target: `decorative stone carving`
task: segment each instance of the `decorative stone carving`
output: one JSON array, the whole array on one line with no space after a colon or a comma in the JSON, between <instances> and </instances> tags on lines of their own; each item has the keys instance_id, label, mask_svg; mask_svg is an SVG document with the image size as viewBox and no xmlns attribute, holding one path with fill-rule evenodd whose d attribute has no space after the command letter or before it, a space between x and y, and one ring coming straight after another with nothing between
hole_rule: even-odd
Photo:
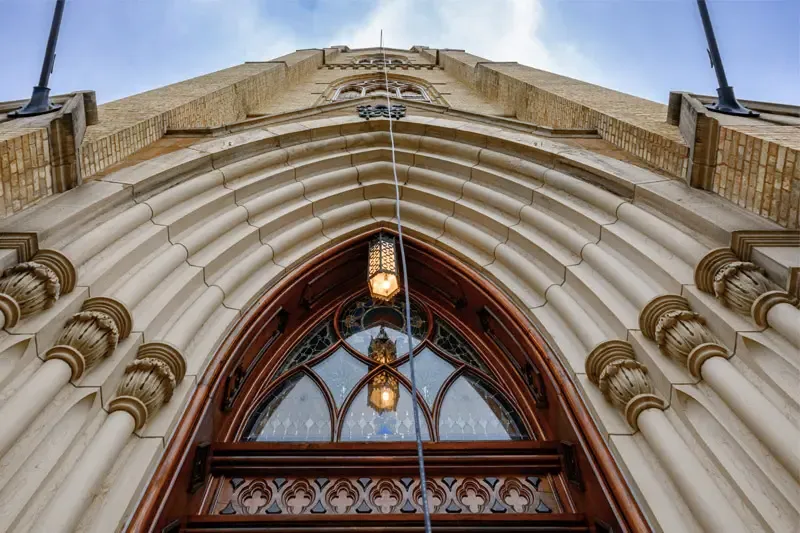
<instances>
[{"instance_id":1,"label":"decorative stone carving","mask_svg":"<svg viewBox=\"0 0 800 533\"><path fill-rule=\"evenodd\" d=\"M649 302L642 311L639 321L641 329L646 336L657 343L661 352L682 365L686 365L690 354L694 348L702 344L719 342L707 326L704 318L698 314L691 311L688 301L680 295L663 295L655 298ZM719 350L726 351L723 347L719 346Z\"/></svg>"},{"instance_id":2,"label":"decorative stone carving","mask_svg":"<svg viewBox=\"0 0 800 533\"><path fill-rule=\"evenodd\" d=\"M70 292L74 287L76 279L75 268L63 254L54 250L40 250L30 261L22 262L5 270L0 278L0 311L3 315L6 327L14 327L20 319L49 308L57 301L61 294Z\"/></svg>"},{"instance_id":3,"label":"decorative stone carving","mask_svg":"<svg viewBox=\"0 0 800 533\"><path fill-rule=\"evenodd\" d=\"M51 347L45 354L45 359L60 359L68 363L72 369L72 381L77 380L88 370L115 351L119 337L118 327L108 315L102 313L89 311L81 311L72 316L65 326L55 346Z\"/></svg>"},{"instance_id":4,"label":"decorative stone carving","mask_svg":"<svg viewBox=\"0 0 800 533\"><path fill-rule=\"evenodd\" d=\"M100 296L102 297L94 297L86 299L83 304L81 310L102 313L106 315L113 320L116 325L121 340L127 338L130 334L133 324L131 313L123 303L113 298Z\"/></svg>"},{"instance_id":5,"label":"decorative stone carving","mask_svg":"<svg viewBox=\"0 0 800 533\"><path fill-rule=\"evenodd\" d=\"M110 298L97 297L86 300L82 306L82 310L71 317L67 322L56 344L45 353L45 359L59 359L64 361L72 368L72 381L78 380L90 369L113 353L119 341L129 335L132 323L129 311L122 303Z\"/></svg>"},{"instance_id":6,"label":"decorative stone carving","mask_svg":"<svg viewBox=\"0 0 800 533\"><path fill-rule=\"evenodd\" d=\"M589 379L600 389L607 401L623 411L627 421L633 428L638 429L636 422L640 413L649 408L666 409L666 402L655 394L646 366L635 360L632 346L625 341L611 340L603 343L594 348L587 358L586 363L586 369Z\"/></svg>"},{"instance_id":7,"label":"decorative stone carving","mask_svg":"<svg viewBox=\"0 0 800 533\"><path fill-rule=\"evenodd\" d=\"M0 293L2 293L2 302L0 306L5 317L6 326L13 327L19 319L52 307L61 294L61 285L59 279L51 269L37 262L31 261L15 265L5 270L0 278Z\"/></svg>"},{"instance_id":8,"label":"decorative stone carving","mask_svg":"<svg viewBox=\"0 0 800 533\"><path fill-rule=\"evenodd\" d=\"M700 289L713 295L726 306L743 315L750 315L754 301L761 295L776 288L766 277L762 268L750 262L740 261L729 248L721 248L710 251L698 264L695 271L695 282Z\"/></svg>"},{"instance_id":9,"label":"decorative stone carving","mask_svg":"<svg viewBox=\"0 0 800 533\"><path fill-rule=\"evenodd\" d=\"M109 412L121 410L127 412L134 418L137 430L144 426L147 420L163 405L170 400L177 384L184 378L186 368L184 359L178 350L164 343L149 343L140 346L136 359L126 367L122 380L117 389L117 395L109 404Z\"/></svg>"}]
</instances>

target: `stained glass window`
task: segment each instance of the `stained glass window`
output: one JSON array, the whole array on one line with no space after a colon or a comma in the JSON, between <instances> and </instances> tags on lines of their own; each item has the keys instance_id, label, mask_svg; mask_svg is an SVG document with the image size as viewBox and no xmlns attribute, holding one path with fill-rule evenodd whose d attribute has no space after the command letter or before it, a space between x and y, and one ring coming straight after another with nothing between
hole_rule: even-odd
<instances>
[{"instance_id":1,"label":"stained glass window","mask_svg":"<svg viewBox=\"0 0 800 533\"><path fill-rule=\"evenodd\" d=\"M414 361L415 365L415 375L417 383L417 388L419 392L424 398L427 404L432 408L438 392L444 382L454 369L452 365L437 355L428 348L423 348L415 357ZM400 366L398 370L404 375L410 379L410 363L406 362Z\"/></svg>"},{"instance_id":2,"label":"stained glass window","mask_svg":"<svg viewBox=\"0 0 800 533\"><path fill-rule=\"evenodd\" d=\"M369 405L367 387L362 388L354 399L344 420L341 431L340 441L409 441L415 438L413 414L413 407L410 391L401 386L399 392L399 398L396 409L392 411L378 412ZM421 436L423 440L430 440L427 424L425 417L424 410L420 409Z\"/></svg>"},{"instance_id":3,"label":"stained glass window","mask_svg":"<svg viewBox=\"0 0 800 533\"><path fill-rule=\"evenodd\" d=\"M475 351L466 341L464 338L442 320L438 318L434 322L434 334L433 341L435 345L453 357L488 374L489 370Z\"/></svg>"},{"instance_id":4,"label":"stained glass window","mask_svg":"<svg viewBox=\"0 0 800 533\"><path fill-rule=\"evenodd\" d=\"M528 438L519 417L503 397L480 379L469 374L464 374L456 379L447 391L442 406L439 418L439 440L519 440Z\"/></svg>"},{"instance_id":5,"label":"stained glass window","mask_svg":"<svg viewBox=\"0 0 800 533\"><path fill-rule=\"evenodd\" d=\"M348 303L341 311L339 322L340 329L347 343L354 349L364 355L368 355L368 349L371 339L377 335L383 325L388 335L396 344L398 357L408 353L408 343L405 331L405 302L403 296L398 296L390 303L382 303L373 301L368 295ZM428 326L427 319L424 312L416 302L412 301L411 306L411 320L412 340L414 348L421 342L427 331Z\"/></svg>"},{"instance_id":6,"label":"stained glass window","mask_svg":"<svg viewBox=\"0 0 800 533\"><path fill-rule=\"evenodd\" d=\"M322 379L328 387L335 400L337 407L340 407L357 382L365 375L368 370L367 365L348 353L346 349L340 347L331 355L327 357L321 362L315 365L313 369Z\"/></svg>"},{"instance_id":7,"label":"stained glass window","mask_svg":"<svg viewBox=\"0 0 800 533\"><path fill-rule=\"evenodd\" d=\"M313 329L291 352L281 367L279 375L305 362L322 353L336 341L336 335L332 320L329 319L324 321Z\"/></svg>"},{"instance_id":8,"label":"stained glass window","mask_svg":"<svg viewBox=\"0 0 800 533\"><path fill-rule=\"evenodd\" d=\"M412 396L400 374L410 381L409 348L405 331L405 299L402 293L389 303L373 301L368 294L346 301L335 314L320 321L307 335L291 348L275 377L295 372L266 398L251 417L244 440L277 442L322 441L401 441L414 439ZM411 300L411 326L415 357L417 388L423 400L420 413L424 440L514 440L530 438L525 425L507 398L497 391L490 375L481 354L456 328L441 317L434 317L432 336L428 336L429 314L422 302ZM437 427L437 436L430 435L429 427ZM431 422L433 410L440 411ZM457 372L455 381L447 381Z\"/></svg>"},{"instance_id":9,"label":"stained glass window","mask_svg":"<svg viewBox=\"0 0 800 533\"><path fill-rule=\"evenodd\" d=\"M310 442L331 440L331 424L328 408L322 392L310 377L304 374L298 373L285 381L278 389L270 395L257 412L247 440L271 442Z\"/></svg>"}]
</instances>

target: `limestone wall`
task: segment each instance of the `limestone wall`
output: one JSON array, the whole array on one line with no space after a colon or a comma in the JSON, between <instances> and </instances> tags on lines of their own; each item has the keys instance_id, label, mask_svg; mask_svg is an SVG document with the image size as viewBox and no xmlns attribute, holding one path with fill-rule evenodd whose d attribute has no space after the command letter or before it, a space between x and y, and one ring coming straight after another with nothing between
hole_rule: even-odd
<instances>
[{"instance_id":1,"label":"limestone wall","mask_svg":"<svg viewBox=\"0 0 800 533\"><path fill-rule=\"evenodd\" d=\"M476 89L483 95L502 104L519 119L550 127L596 128L603 138L641 158L648 163L677 177L686 177L689 150L677 127L666 123L667 106L654 102L578 80L539 70L516 63L495 63L462 51L439 50L439 59L445 70Z\"/></svg>"},{"instance_id":2,"label":"limestone wall","mask_svg":"<svg viewBox=\"0 0 800 533\"><path fill-rule=\"evenodd\" d=\"M322 50L303 50L266 62L247 63L98 106L99 124L88 129L82 147L82 165L86 175L94 174L160 138L169 129L200 127L213 127L243 119L253 110L262 106L315 69L322 61Z\"/></svg>"}]
</instances>

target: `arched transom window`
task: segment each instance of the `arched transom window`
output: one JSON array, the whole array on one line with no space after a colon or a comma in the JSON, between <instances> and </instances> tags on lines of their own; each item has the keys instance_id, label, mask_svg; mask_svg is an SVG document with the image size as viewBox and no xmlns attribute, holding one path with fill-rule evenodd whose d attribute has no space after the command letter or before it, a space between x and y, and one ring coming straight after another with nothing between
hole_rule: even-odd
<instances>
[{"instance_id":1,"label":"arched transom window","mask_svg":"<svg viewBox=\"0 0 800 533\"><path fill-rule=\"evenodd\" d=\"M321 320L286 353L261 401L250 415L242 440L263 442L342 442L409 441L415 437L410 379L409 346L405 331L404 299L401 294L391 303L379 303L364 295L345 302L332 314ZM503 393L479 351L460 334L457 328L419 302L411 300L411 331L421 415L421 435L425 441L504 441L530 439L531 433L508 397Z\"/></svg>"},{"instance_id":2,"label":"arched transom window","mask_svg":"<svg viewBox=\"0 0 800 533\"><path fill-rule=\"evenodd\" d=\"M334 94L333 101L341 101L370 96L386 97L387 93L387 87L386 80L381 77L378 78L363 80L346 84L338 88ZM425 89L421 86L417 84L400 80L394 80L390 79L388 83L388 95L393 98L430 102L431 98Z\"/></svg>"}]
</instances>

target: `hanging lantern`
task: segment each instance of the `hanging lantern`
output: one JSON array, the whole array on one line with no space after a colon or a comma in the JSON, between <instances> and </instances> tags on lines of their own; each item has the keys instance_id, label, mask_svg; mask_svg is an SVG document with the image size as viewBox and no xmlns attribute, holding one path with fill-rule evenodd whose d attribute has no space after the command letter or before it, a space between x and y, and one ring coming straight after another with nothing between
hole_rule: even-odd
<instances>
[{"instance_id":1,"label":"hanging lantern","mask_svg":"<svg viewBox=\"0 0 800 533\"><path fill-rule=\"evenodd\" d=\"M368 262L368 284L372 298L381 301L390 301L400 290L398 266L394 237L381 233L370 242Z\"/></svg>"},{"instance_id":2,"label":"hanging lantern","mask_svg":"<svg viewBox=\"0 0 800 533\"><path fill-rule=\"evenodd\" d=\"M399 399L399 385L398 380L387 372L383 372L374 376L368 384L368 405L374 409L379 413L396 410Z\"/></svg>"},{"instance_id":3,"label":"hanging lantern","mask_svg":"<svg viewBox=\"0 0 800 533\"><path fill-rule=\"evenodd\" d=\"M399 398L399 384L396 378L387 372L382 372L375 375L368 384L368 405L380 413L396 410ZM390 364L397 359L395 342L387 335L385 328L381 325L378 335L371 339L368 352L370 358L381 364Z\"/></svg>"}]
</instances>

